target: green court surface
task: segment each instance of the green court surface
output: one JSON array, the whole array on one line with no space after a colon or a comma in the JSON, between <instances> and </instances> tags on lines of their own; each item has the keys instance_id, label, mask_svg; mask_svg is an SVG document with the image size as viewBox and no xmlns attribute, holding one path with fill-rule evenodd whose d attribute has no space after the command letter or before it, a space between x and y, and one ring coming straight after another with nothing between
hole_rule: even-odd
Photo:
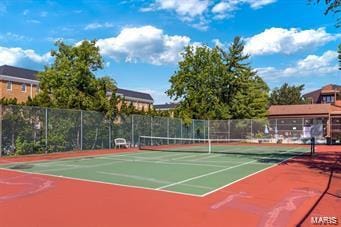
<instances>
[{"instance_id":1,"label":"green court surface","mask_svg":"<svg viewBox=\"0 0 341 227\"><path fill-rule=\"evenodd\" d=\"M294 156L307 152L309 150L303 147L280 149L276 153L272 147L244 147L243 150L261 149L265 151L264 155L251 155L224 153L203 153L187 152L162 151L142 151L126 153L115 153L97 156L92 156L21 163L13 163L0 166L2 168L34 173L50 175L61 177L72 178L89 181L93 181L116 185L120 185L186 194L197 196L205 196L221 188L246 177L268 168ZM230 151L233 153L238 148L230 146L216 146L213 151Z\"/></svg>"}]
</instances>

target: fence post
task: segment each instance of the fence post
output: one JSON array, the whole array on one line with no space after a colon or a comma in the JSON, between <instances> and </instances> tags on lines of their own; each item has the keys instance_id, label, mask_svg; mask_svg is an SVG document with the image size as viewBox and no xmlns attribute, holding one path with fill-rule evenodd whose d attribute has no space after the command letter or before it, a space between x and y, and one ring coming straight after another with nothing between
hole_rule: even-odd
<instances>
[{"instance_id":1,"label":"fence post","mask_svg":"<svg viewBox=\"0 0 341 227\"><path fill-rule=\"evenodd\" d=\"M153 118L151 115L150 120L150 135L152 138L153 134Z\"/></svg>"},{"instance_id":2,"label":"fence post","mask_svg":"<svg viewBox=\"0 0 341 227\"><path fill-rule=\"evenodd\" d=\"M80 138L80 150L83 150L83 112L81 109L81 128L80 128L81 130L80 135L81 133Z\"/></svg>"},{"instance_id":3,"label":"fence post","mask_svg":"<svg viewBox=\"0 0 341 227\"><path fill-rule=\"evenodd\" d=\"M2 109L3 111L2 104L0 104L0 158L2 155L2 135L3 137L2 130L2 122L3 114Z\"/></svg>"},{"instance_id":4,"label":"fence post","mask_svg":"<svg viewBox=\"0 0 341 227\"><path fill-rule=\"evenodd\" d=\"M253 137L253 128L252 119L250 119L250 125L251 135L250 136L252 141Z\"/></svg>"},{"instance_id":5,"label":"fence post","mask_svg":"<svg viewBox=\"0 0 341 227\"><path fill-rule=\"evenodd\" d=\"M195 129L194 124L195 126L195 121L196 120L192 119L192 138L195 139Z\"/></svg>"},{"instance_id":6,"label":"fence post","mask_svg":"<svg viewBox=\"0 0 341 227\"><path fill-rule=\"evenodd\" d=\"M135 146L135 142L134 135L135 137L134 132L134 115L131 115L131 139L132 143L131 143L134 148Z\"/></svg>"},{"instance_id":7,"label":"fence post","mask_svg":"<svg viewBox=\"0 0 341 227\"><path fill-rule=\"evenodd\" d=\"M210 139L210 120L207 120L207 138L209 142Z\"/></svg>"},{"instance_id":8,"label":"fence post","mask_svg":"<svg viewBox=\"0 0 341 227\"><path fill-rule=\"evenodd\" d=\"M48 152L48 108L45 108L45 154L49 153Z\"/></svg>"},{"instance_id":9,"label":"fence post","mask_svg":"<svg viewBox=\"0 0 341 227\"><path fill-rule=\"evenodd\" d=\"M230 127L231 129L230 119L228 119L228 140L232 139L231 138L231 130Z\"/></svg>"},{"instance_id":10,"label":"fence post","mask_svg":"<svg viewBox=\"0 0 341 227\"><path fill-rule=\"evenodd\" d=\"M112 138L111 132L112 132L111 128L112 124L111 123L111 119L109 119L109 128L108 126L109 130L109 139L108 137L109 141L108 140L109 149L113 148L112 147L112 142L111 144Z\"/></svg>"},{"instance_id":11,"label":"fence post","mask_svg":"<svg viewBox=\"0 0 341 227\"><path fill-rule=\"evenodd\" d=\"M203 120L204 125L203 130L203 139L206 139L206 122L207 121Z\"/></svg>"},{"instance_id":12,"label":"fence post","mask_svg":"<svg viewBox=\"0 0 341 227\"><path fill-rule=\"evenodd\" d=\"M275 120L275 138L277 141L278 137L278 131L277 118Z\"/></svg>"},{"instance_id":13,"label":"fence post","mask_svg":"<svg viewBox=\"0 0 341 227\"><path fill-rule=\"evenodd\" d=\"M167 138L167 144L169 144L169 139L170 135L169 128L169 117L167 117L167 136L168 140Z\"/></svg>"},{"instance_id":14,"label":"fence post","mask_svg":"<svg viewBox=\"0 0 341 227\"><path fill-rule=\"evenodd\" d=\"M180 119L180 138L183 138L182 125L182 119Z\"/></svg>"}]
</instances>

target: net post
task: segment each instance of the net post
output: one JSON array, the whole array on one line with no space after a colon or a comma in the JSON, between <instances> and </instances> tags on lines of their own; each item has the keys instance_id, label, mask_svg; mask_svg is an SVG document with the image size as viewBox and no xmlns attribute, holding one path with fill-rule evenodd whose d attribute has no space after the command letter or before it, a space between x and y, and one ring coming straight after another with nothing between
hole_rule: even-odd
<instances>
[{"instance_id":1,"label":"net post","mask_svg":"<svg viewBox=\"0 0 341 227\"><path fill-rule=\"evenodd\" d=\"M250 137L252 142L253 136L253 128L252 119L250 119L250 128L251 132Z\"/></svg>"},{"instance_id":2,"label":"net post","mask_svg":"<svg viewBox=\"0 0 341 227\"><path fill-rule=\"evenodd\" d=\"M49 153L48 152L48 108L45 108L45 154Z\"/></svg>"}]
</instances>

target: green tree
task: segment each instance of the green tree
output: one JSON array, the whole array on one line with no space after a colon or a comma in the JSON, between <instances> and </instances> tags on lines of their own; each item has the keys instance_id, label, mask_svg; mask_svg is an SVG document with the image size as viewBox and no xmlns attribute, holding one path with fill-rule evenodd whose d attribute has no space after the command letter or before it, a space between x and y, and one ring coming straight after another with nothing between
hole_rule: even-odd
<instances>
[{"instance_id":1,"label":"green tree","mask_svg":"<svg viewBox=\"0 0 341 227\"><path fill-rule=\"evenodd\" d=\"M116 89L115 82L108 77L96 78L94 73L98 70L103 68L103 60L95 41L83 41L80 45L74 46L67 45L60 41L56 43L58 50L51 51L51 55L55 58L54 63L50 66L46 66L44 71L38 74L40 82L40 93L34 98L32 102L37 105L49 107L103 111L101 112L111 113L116 111L116 98L115 93ZM111 91L111 97L107 97L108 91Z\"/></svg>"},{"instance_id":2,"label":"green tree","mask_svg":"<svg viewBox=\"0 0 341 227\"><path fill-rule=\"evenodd\" d=\"M167 93L170 97L180 101L177 110L178 114L187 122L192 118L201 119L226 119L230 117L228 106L221 98L220 95L222 91L222 84L227 75L219 50L216 48L211 49L206 46L195 47L189 46L185 48L183 55L183 60L179 62L179 68L171 78L170 80L171 86Z\"/></svg>"},{"instance_id":3,"label":"green tree","mask_svg":"<svg viewBox=\"0 0 341 227\"><path fill-rule=\"evenodd\" d=\"M267 85L260 76L259 77L246 61L250 56L244 53L244 44L240 37L236 37L229 48L228 53L220 48L225 65L226 65L228 77L224 81L223 88L223 101L230 104L231 117L237 119L240 118L254 118L265 117L268 103L268 93L269 89Z\"/></svg>"},{"instance_id":4,"label":"green tree","mask_svg":"<svg viewBox=\"0 0 341 227\"><path fill-rule=\"evenodd\" d=\"M273 105L287 105L298 104L302 104L306 103L306 101L302 95L302 92L304 88L304 85L300 85L296 86L295 85L291 86L286 83L279 88L276 88L272 90L270 97L270 104Z\"/></svg>"},{"instance_id":5,"label":"green tree","mask_svg":"<svg viewBox=\"0 0 341 227\"><path fill-rule=\"evenodd\" d=\"M179 68L170 79L171 87L167 92L170 97L180 102L175 113L187 121L192 118L201 119L218 119L241 118L250 118L261 117L266 114L268 99L268 88L264 81L253 71L249 64L245 62L250 56L243 54L244 44L237 36L227 52L218 47L210 48L206 46L194 47L186 47L183 56L183 60L179 62Z\"/></svg>"}]
</instances>

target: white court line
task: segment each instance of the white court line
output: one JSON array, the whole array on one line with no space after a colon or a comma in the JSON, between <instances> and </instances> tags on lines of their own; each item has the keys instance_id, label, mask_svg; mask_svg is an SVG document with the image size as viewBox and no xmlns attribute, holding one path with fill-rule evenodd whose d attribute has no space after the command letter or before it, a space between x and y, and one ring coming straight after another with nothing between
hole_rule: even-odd
<instances>
[{"instance_id":1,"label":"white court line","mask_svg":"<svg viewBox=\"0 0 341 227\"><path fill-rule=\"evenodd\" d=\"M95 159L103 157L120 157L127 156L134 157L138 157L140 156L135 156L133 155L140 154L146 154L155 153L155 151L133 151L135 152L121 153L112 153L100 154L88 155L80 156L68 157L52 159L45 159L26 161L20 162L16 162L0 163L0 166L2 168L1 166L7 166L5 167L4 168L10 168L8 166L23 164L32 163L38 163L34 165L46 164L48 165L52 163L53 162L79 160L89 160L86 158L91 158Z\"/></svg>"},{"instance_id":2,"label":"white court line","mask_svg":"<svg viewBox=\"0 0 341 227\"><path fill-rule=\"evenodd\" d=\"M154 178L149 177L145 177L136 175L124 174L110 172L100 171L96 171L96 173L98 173L106 175L116 176L128 178L139 180L152 182L157 183L171 183L171 182L163 180L159 180Z\"/></svg>"},{"instance_id":3,"label":"white court line","mask_svg":"<svg viewBox=\"0 0 341 227\"><path fill-rule=\"evenodd\" d=\"M202 153L200 154L190 155L177 158L173 158L172 160L176 160L185 159L191 157L195 157L204 155Z\"/></svg>"},{"instance_id":4,"label":"white court line","mask_svg":"<svg viewBox=\"0 0 341 227\"><path fill-rule=\"evenodd\" d=\"M153 178L146 177L135 175L125 174L121 174L110 172L96 171L96 173L121 177L130 178L143 181L148 181L156 183L173 183L170 181L160 180ZM195 188L206 189L206 190L209 189L211 190L215 188L205 186L189 184L183 184L183 185Z\"/></svg>"},{"instance_id":5,"label":"white court line","mask_svg":"<svg viewBox=\"0 0 341 227\"><path fill-rule=\"evenodd\" d=\"M43 172L58 171L71 170L91 168L95 168L98 167L111 165L122 162L122 161L117 160L113 159L110 159L113 161L106 163L91 165L81 165L73 167L62 168L48 169L38 170L36 171Z\"/></svg>"},{"instance_id":6,"label":"white court line","mask_svg":"<svg viewBox=\"0 0 341 227\"><path fill-rule=\"evenodd\" d=\"M74 180L83 182L87 182L103 184L108 185L120 186L137 189L142 189L152 191L160 191L174 194L190 196L197 197L201 197L201 195L188 193L172 191L170 190L157 190L153 188L149 188L147 187L130 185L115 183L113 183L101 181L86 179L79 178L73 177L61 176L50 174L42 173L38 173L26 171L9 169L3 168L0 167L0 170L15 172L31 175L46 176L64 179Z\"/></svg>"},{"instance_id":7,"label":"white court line","mask_svg":"<svg viewBox=\"0 0 341 227\"><path fill-rule=\"evenodd\" d=\"M299 155L294 155L296 156L291 157L273 165L261 170L246 176L233 182L231 182L225 185L201 195L182 192L173 191L164 189L157 189L140 186L127 185L123 184L106 182L93 180L84 179L73 177L60 176L56 175L43 173L39 173L27 171L17 170L4 168L0 167L0 169L4 170L5 171L17 172L30 175L47 176L59 178L64 179L77 180L75 181L87 182L103 184L108 185L121 186L130 188L141 189L152 191L159 191L180 195L184 195L196 197L204 197L224 188L232 184L252 176L268 169L276 166L280 164L281 163L299 156ZM105 155L101 154L103 155L96 155L97 157L110 156L116 156L116 154L111 154ZM67 159L78 159L81 157L73 157L71 158L64 158ZM45 161L50 161L48 160L37 160L38 162ZM92 155L90 156L81 156L84 157L95 157ZM19 164L26 163L24 162L19 162ZM300 154L300 155L304 155L305 153ZM132 154L137 153L136 151ZM11 164L16 164L12 162ZM155 151L150 151L153 152ZM124 155L119 155L122 156ZM62 159L57 159L60 160ZM257 161L259 160L254 160Z\"/></svg>"},{"instance_id":8,"label":"white court line","mask_svg":"<svg viewBox=\"0 0 341 227\"><path fill-rule=\"evenodd\" d=\"M254 172L244 177L238 179L234 181L222 186L215 189L199 196L204 197L222 189L240 181L241 181L252 176L262 172L279 165L280 164L294 158L300 156L298 155L282 160L281 162L275 163L270 166L260 170L256 172ZM304 153L303 153L299 155L304 155Z\"/></svg>"},{"instance_id":9,"label":"white court line","mask_svg":"<svg viewBox=\"0 0 341 227\"><path fill-rule=\"evenodd\" d=\"M176 185L180 184L193 180L197 179L211 175L221 172L231 169L239 167L245 165L250 164L250 163L258 161L259 160L254 160L240 164L232 166L226 168L211 172L201 175L190 178L180 181L170 184L162 186L158 188L155 188L158 190L170 187Z\"/></svg>"},{"instance_id":10,"label":"white court line","mask_svg":"<svg viewBox=\"0 0 341 227\"><path fill-rule=\"evenodd\" d=\"M76 159L85 159L90 157L97 158L95 157L110 156L116 155L118 156L122 156L129 155L126 153L125 153L121 155L121 153L116 154L114 153L107 153L105 154L84 155L78 156L59 158L57 157L54 159L48 159L48 158L37 160L30 160L19 162L12 162L8 161L5 163L0 163L0 166L4 166L28 163L38 163L36 162L47 163L57 161L66 161ZM139 151L135 151L133 152L129 152L130 155L138 153L152 153L152 151L142 151L144 152ZM33 156L36 157L40 157L38 156Z\"/></svg>"},{"instance_id":11,"label":"white court line","mask_svg":"<svg viewBox=\"0 0 341 227\"><path fill-rule=\"evenodd\" d=\"M119 161L130 162L135 162L150 163L157 164L174 165L182 165L197 166L201 166L214 167L221 168L226 166L216 165L205 164L197 163L198 164L194 163L178 162L167 162L166 160L162 161L158 160L159 161L146 160L132 159L128 159L110 158L104 158L104 157L101 159L119 160ZM234 163L236 162L232 162L230 163Z\"/></svg>"},{"instance_id":12,"label":"white court line","mask_svg":"<svg viewBox=\"0 0 341 227\"><path fill-rule=\"evenodd\" d=\"M208 173L201 175L197 176L187 179L181 181L166 185L162 186L156 189L158 190L181 184L183 183L197 179L211 175L235 168L249 164L266 158L260 158L262 159L251 160L253 161L246 162L236 165L219 170ZM280 154L288 153L288 152L296 150L297 148L293 149L292 149L285 151L287 152L283 152ZM274 164L275 165L276 165L292 158L294 157L292 157L287 159L286 159L278 163ZM229 185L233 183L230 183L226 185ZM252 175L248 175L247 177L249 176L251 176ZM268 167L269 168L264 168L266 169L270 168ZM243 178L244 180L246 177ZM270 155L269 158L271 157Z\"/></svg>"}]
</instances>

